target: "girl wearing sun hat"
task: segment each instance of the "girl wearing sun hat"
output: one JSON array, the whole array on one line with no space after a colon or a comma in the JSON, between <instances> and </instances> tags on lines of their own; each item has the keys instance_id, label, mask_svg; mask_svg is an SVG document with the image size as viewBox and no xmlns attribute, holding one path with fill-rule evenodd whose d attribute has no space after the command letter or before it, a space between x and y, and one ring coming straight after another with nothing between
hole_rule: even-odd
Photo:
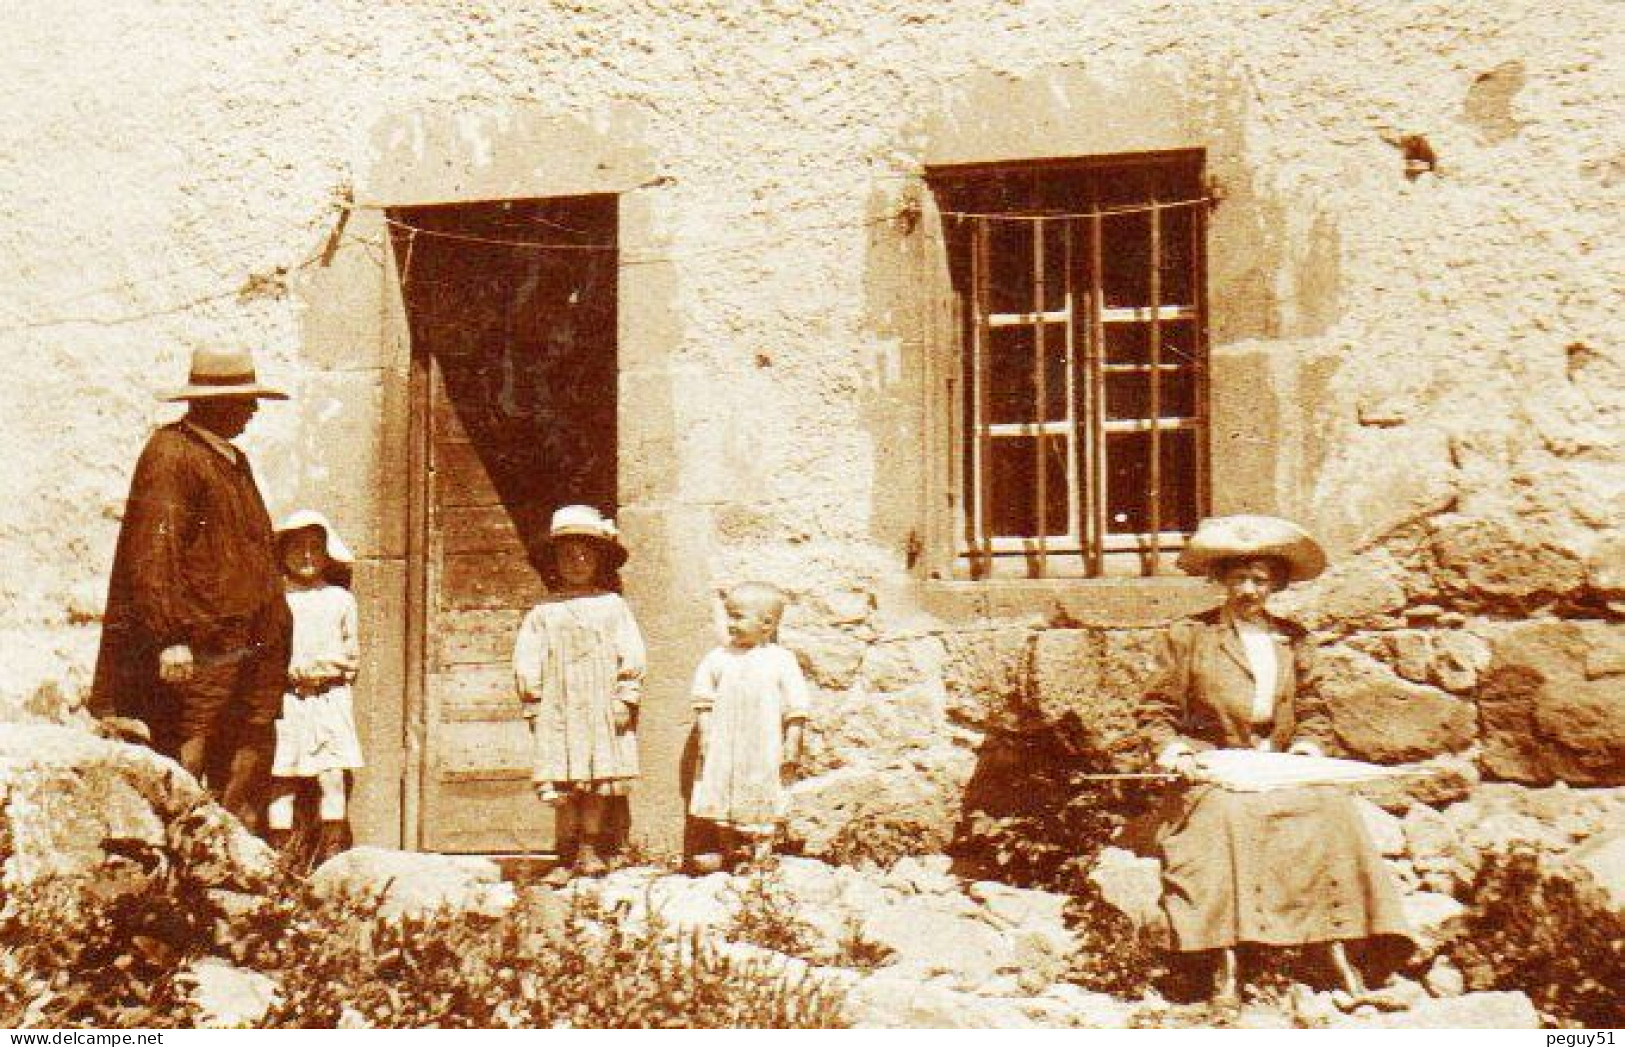
<instances>
[{"instance_id":1,"label":"girl wearing sun hat","mask_svg":"<svg viewBox=\"0 0 1625 1047\"><path fill-rule=\"evenodd\" d=\"M364 766L354 712L351 686L359 668L358 604L346 585L355 558L327 519L317 511L301 510L288 517L277 531L277 547L285 577L286 598L293 620L292 650L281 718L275 723L276 741L272 772L276 782L267 817L273 843L286 848L293 830L295 795L299 780L314 780L318 785L321 832L314 858L319 862L348 846L346 774Z\"/></svg>"},{"instance_id":2,"label":"girl wearing sun hat","mask_svg":"<svg viewBox=\"0 0 1625 1047\"><path fill-rule=\"evenodd\" d=\"M1350 796L1326 784L1249 794L1195 782L1185 793L1179 811L1161 835L1164 887L1162 904L1178 952L1207 955L1215 964L1215 1002L1230 1008L1239 1004L1238 947L1325 944L1334 969L1352 997L1364 994L1363 981L1344 950L1345 941L1382 940L1408 949L1407 928L1396 890ZM1142 716L1145 736L1160 767L1186 774L1195 772L1198 752L1218 748L1319 755L1329 726L1300 705L1300 689L1309 677L1309 649L1302 629L1267 612L1268 596L1290 584L1316 578L1327 566L1323 550L1309 534L1292 522L1264 515L1204 519L1178 561L1180 568L1223 585L1226 601L1213 612L1172 623L1163 649L1160 672L1146 695Z\"/></svg>"},{"instance_id":3,"label":"girl wearing sun hat","mask_svg":"<svg viewBox=\"0 0 1625 1047\"><path fill-rule=\"evenodd\" d=\"M533 731L532 776L539 798L560 808L561 836L575 828L575 871L589 875L605 871L604 853L615 844L606 832L611 799L626 795L639 770L635 725L645 667L645 645L629 605L616 591L616 572L628 557L613 522L589 505L568 505L555 511L542 558L551 596L527 613L516 639L513 660L516 688Z\"/></svg>"}]
</instances>

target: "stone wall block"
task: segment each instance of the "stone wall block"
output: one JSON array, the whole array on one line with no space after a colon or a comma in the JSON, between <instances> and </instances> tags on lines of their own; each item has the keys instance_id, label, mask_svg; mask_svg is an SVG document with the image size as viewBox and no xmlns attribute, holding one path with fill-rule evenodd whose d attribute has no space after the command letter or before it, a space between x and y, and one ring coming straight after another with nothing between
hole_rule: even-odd
<instances>
[{"instance_id":1,"label":"stone wall block","mask_svg":"<svg viewBox=\"0 0 1625 1047\"><path fill-rule=\"evenodd\" d=\"M1032 699L1030 678L1034 633L1022 627L946 633L941 638L944 648L942 678L948 694L948 714L958 722L981 728L1013 728L1025 722Z\"/></svg>"},{"instance_id":2,"label":"stone wall block","mask_svg":"<svg viewBox=\"0 0 1625 1047\"><path fill-rule=\"evenodd\" d=\"M1573 551L1563 547L1555 538L1526 524L1452 514L1435 519L1430 538L1433 576L1441 591L1458 605L1464 607L1522 611L1578 596L1586 583L1586 567Z\"/></svg>"},{"instance_id":3,"label":"stone wall block","mask_svg":"<svg viewBox=\"0 0 1625 1047\"><path fill-rule=\"evenodd\" d=\"M1273 606L1275 612L1313 630L1333 629L1340 631L1356 628L1389 626L1407 603L1407 572L1397 558L1385 549L1375 551L1335 564L1327 573L1307 585L1290 588L1276 597Z\"/></svg>"},{"instance_id":4,"label":"stone wall block","mask_svg":"<svg viewBox=\"0 0 1625 1047\"><path fill-rule=\"evenodd\" d=\"M865 656L866 644L846 630L826 625L810 623L792 626L787 624L781 628L780 642L796 654L808 679L817 686L833 690L843 690L853 686Z\"/></svg>"},{"instance_id":5,"label":"stone wall block","mask_svg":"<svg viewBox=\"0 0 1625 1047\"><path fill-rule=\"evenodd\" d=\"M1144 690L1154 670L1156 637L1152 631L1053 630L1040 634L1035 648L1033 674L1036 710L1046 724L1064 725L1086 749L1125 769L1137 764L1139 754L1137 712Z\"/></svg>"},{"instance_id":6,"label":"stone wall block","mask_svg":"<svg viewBox=\"0 0 1625 1047\"><path fill-rule=\"evenodd\" d=\"M1334 647L1321 654L1316 689L1342 749L1353 757L1386 763L1409 761L1466 749L1476 739L1474 706L1440 690L1406 681L1376 659L1349 648Z\"/></svg>"},{"instance_id":7,"label":"stone wall block","mask_svg":"<svg viewBox=\"0 0 1625 1047\"><path fill-rule=\"evenodd\" d=\"M1483 732L1483 766L1491 777L1542 784L1560 780L1573 784L1602 785L1625 783L1625 703L1620 700L1625 675L1587 676L1587 657L1601 636L1615 636L1619 627L1554 621L1521 623L1502 629L1493 637L1491 660L1477 693ZM1606 668L1605 660L1592 662L1594 667Z\"/></svg>"}]
</instances>

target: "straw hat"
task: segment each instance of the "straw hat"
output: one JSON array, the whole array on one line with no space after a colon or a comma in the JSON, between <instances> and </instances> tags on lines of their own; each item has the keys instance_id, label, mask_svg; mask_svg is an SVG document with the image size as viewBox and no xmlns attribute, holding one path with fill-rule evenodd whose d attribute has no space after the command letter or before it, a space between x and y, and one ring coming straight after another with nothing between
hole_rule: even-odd
<instances>
[{"instance_id":1,"label":"straw hat","mask_svg":"<svg viewBox=\"0 0 1625 1047\"><path fill-rule=\"evenodd\" d=\"M277 529L277 536L279 540L284 536L293 532L314 527L322 529L325 539L325 550L327 558L332 562L344 565L353 565L355 559L353 554L324 515L316 511L303 509L294 512L287 517Z\"/></svg>"},{"instance_id":2,"label":"straw hat","mask_svg":"<svg viewBox=\"0 0 1625 1047\"><path fill-rule=\"evenodd\" d=\"M1277 517L1251 515L1205 518L1177 560L1177 566L1188 574L1207 576L1216 563L1229 559L1267 557L1276 558L1287 564L1289 581L1297 582L1312 579L1323 572L1327 563L1325 553L1313 537L1296 524Z\"/></svg>"},{"instance_id":3,"label":"straw hat","mask_svg":"<svg viewBox=\"0 0 1625 1047\"><path fill-rule=\"evenodd\" d=\"M611 570L618 569L628 557L628 552L621 543L615 523L594 507L586 505L567 505L557 509L553 514L547 540L549 548L560 539L569 537L593 539L606 549L609 557L607 568Z\"/></svg>"},{"instance_id":4,"label":"straw hat","mask_svg":"<svg viewBox=\"0 0 1625 1047\"><path fill-rule=\"evenodd\" d=\"M263 399L287 400L286 394L258 382L252 356L248 350L236 348L199 348L193 352L187 386L162 397L169 401L185 401L209 398L235 397L255 397Z\"/></svg>"}]
</instances>

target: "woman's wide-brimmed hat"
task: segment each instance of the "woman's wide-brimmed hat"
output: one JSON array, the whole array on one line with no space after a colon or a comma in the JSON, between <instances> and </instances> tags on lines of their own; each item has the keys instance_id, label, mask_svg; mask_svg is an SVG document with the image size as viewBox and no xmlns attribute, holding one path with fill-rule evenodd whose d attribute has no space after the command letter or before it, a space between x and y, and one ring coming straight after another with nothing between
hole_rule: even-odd
<instances>
[{"instance_id":1,"label":"woman's wide-brimmed hat","mask_svg":"<svg viewBox=\"0 0 1625 1047\"><path fill-rule=\"evenodd\" d=\"M277 529L277 536L279 540L284 536L294 532L311 528L319 528L323 531L326 557L332 562L348 566L354 564L354 555L325 516L314 510L303 509L294 512L287 517Z\"/></svg>"},{"instance_id":2,"label":"woman's wide-brimmed hat","mask_svg":"<svg viewBox=\"0 0 1625 1047\"><path fill-rule=\"evenodd\" d=\"M618 530L613 520L604 516L597 508L586 505L567 505L557 509L553 514L547 540L549 548L561 538L583 538L597 541L606 551L609 558L607 566L611 570L618 569L627 559L628 553L620 540Z\"/></svg>"},{"instance_id":3,"label":"woman's wide-brimmed hat","mask_svg":"<svg viewBox=\"0 0 1625 1047\"><path fill-rule=\"evenodd\" d=\"M1228 560L1266 557L1279 559L1287 565L1289 581L1300 582L1317 577L1325 570L1327 559L1319 543L1298 525L1282 518L1254 515L1237 515L1204 519L1177 560L1178 567L1189 574L1205 576L1211 573L1215 564Z\"/></svg>"},{"instance_id":4,"label":"woman's wide-brimmed hat","mask_svg":"<svg viewBox=\"0 0 1625 1047\"><path fill-rule=\"evenodd\" d=\"M258 382L251 353L244 348L199 348L193 352L187 385L164 396L167 401L187 401L210 398L234 398L253 397L262 399L287 400L287 394Z\"/></svg>"}]
</instances>

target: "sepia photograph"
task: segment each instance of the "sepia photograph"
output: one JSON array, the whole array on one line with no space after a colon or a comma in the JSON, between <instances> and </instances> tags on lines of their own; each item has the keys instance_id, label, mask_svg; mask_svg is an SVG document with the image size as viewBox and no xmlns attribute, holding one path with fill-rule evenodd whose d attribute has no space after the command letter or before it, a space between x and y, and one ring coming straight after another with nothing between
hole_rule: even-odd
<instances>
[{"instance_id":1,"label":"sepia photograph","mask_svg":"<svg viewBox=\"0 0 1625 1047\"><path fill-rule=\"evenodd\" d=\"M16 1030L639 1029L1527 1030L1520 1042L1602 1047L1625 1019L1625 4L1582 0L10 0L0 34L0 1028Z\"/></svg>"}]
</instances>

